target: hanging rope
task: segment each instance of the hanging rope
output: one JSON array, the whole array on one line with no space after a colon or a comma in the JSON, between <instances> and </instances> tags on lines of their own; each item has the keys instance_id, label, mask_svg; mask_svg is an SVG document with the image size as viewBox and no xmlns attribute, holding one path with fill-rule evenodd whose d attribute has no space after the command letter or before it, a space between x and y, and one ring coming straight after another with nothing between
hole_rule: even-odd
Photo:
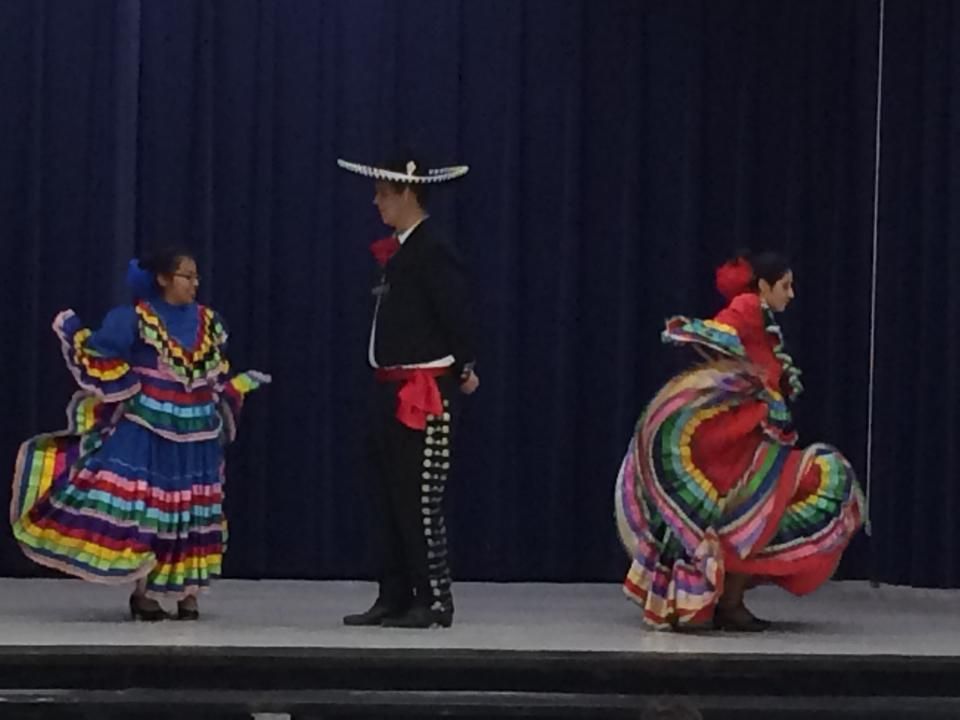
<instances>
[{"instance_id":1,"label":"hanging rope","mask_svg":"<svg viewBox=\"0 0 960 720\"><path fill-rule=\"evenodd\" d=\"M868 402L867 406L865 495L866 501L865 533L872 537L871 506L871 498L873 459L873 434L874 412L877 290L878 260L879 245L878 238L879 197L880 187L881 152L882 85L883 77L885 0L879 0L878 39L878 63L876 105L874 181L870 304L869 321Z\"/></svg>"}]
</instances>

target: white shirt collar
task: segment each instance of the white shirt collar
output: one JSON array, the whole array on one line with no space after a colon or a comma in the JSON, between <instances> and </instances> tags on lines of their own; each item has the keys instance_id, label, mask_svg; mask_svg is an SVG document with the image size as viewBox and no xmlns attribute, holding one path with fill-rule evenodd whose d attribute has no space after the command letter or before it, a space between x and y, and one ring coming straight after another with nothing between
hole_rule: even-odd
<instances>
[{"instance_id":1,"label":"white shirt collar","mask_svg":"<svg viewBox=\"0 0 960 720\"><path fill-rule=\"evenodd\" d=\"M397 235L399 241L401 245L402 245L418 226L425 220L430 216L424 215L422 218L409 228L402 232Z\"/></svg>"}]
</instances>

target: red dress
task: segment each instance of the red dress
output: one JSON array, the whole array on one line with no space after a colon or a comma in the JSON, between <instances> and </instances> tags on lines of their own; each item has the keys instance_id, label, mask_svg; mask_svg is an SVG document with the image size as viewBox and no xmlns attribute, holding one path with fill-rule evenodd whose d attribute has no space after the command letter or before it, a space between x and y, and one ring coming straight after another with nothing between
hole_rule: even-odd
<instances>
[{"instance_id":1,"label":"red dress","mask_svg":"<svg viewBox=\"0 0 960 720\"><path fill-rule=\"evenodd\" d=\"M663 336L666 342L693 345L716 357L673 378L650 403L640 420L617 479L616 507L620 536L633 561L624 584L627 595L643 607L645 622L658 628L708 620L721 593L726 572L756 575L798 594L808 593L830 578L846 545L862 522L863 498L850 465L836 449L820 444L798 449L783 391L793 398L801 390L798 371L785 351L779 327L755 293L740 294L712 320L670 319Z\"/></svg>"}]
</instances>

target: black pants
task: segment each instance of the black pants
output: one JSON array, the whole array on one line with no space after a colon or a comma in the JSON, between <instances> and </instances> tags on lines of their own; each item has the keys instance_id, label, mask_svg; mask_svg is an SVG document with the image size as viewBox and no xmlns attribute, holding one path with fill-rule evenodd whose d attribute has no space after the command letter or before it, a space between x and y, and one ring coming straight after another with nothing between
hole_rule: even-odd
<instances>
[{"instance_id":1,"label":"black pants","mask_svg":"<svg viewBox=\"0 0 960 720\"><path fill-rule=\"evenodd\" d=\"M428 419L425 431L412 430L396 420L397 383L378 383L374 390L368 444L369 463L373 481L373 527L378 561L379 601L392 608L403 611L414 604L440 611L452 611L451 581L447 558L447 543L443 504L446 485L452 463L453 429L459 406L459 389L454 378L441 377L437 379L444 402L444 414Z\"/></svg>"}]
</instances>

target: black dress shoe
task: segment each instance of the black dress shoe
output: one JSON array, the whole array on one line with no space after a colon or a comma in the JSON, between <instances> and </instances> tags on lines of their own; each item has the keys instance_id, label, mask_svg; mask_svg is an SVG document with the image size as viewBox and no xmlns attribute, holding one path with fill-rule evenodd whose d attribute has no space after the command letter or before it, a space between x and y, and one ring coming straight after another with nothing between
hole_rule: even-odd
<instances>
[{"instance_id":1,"label":"black dress shoe","mask_svg":"<svg viewBox=\"0 0 960 720\"><path fill-rule=\"evenodd\" d=\"M451 610L438 611L422 606L415 606L403 615L388 617L382 621L383 627L400 628L429 628L436 627L449 628L452 624L453 614Z\"/></svg>"},{"instance_id":2,"label":"black dress shoe","mask_svg":"<svg viewBox=\"0 0 960 720\"><path fill-rule=\"evenodd\" d=\"M772 623L755 616L743 605L735 608L723 608L718 606L715 611L713 621L713 629L737 632L748 632L752 633L763 632L769 629Z\"/></svg>"},{"instance_id":3,"label":"black dress shoe","mask_svg":"<svg viewBox=\"0 0 960 720\"><path fill-rule=\"evenodd\" d=\"M404 615L405 609L397 609L393 607L377 601L371 608L362 613L348 615L343 618L343 624L347 626L380 626L386 618Z\"/></svg>"}]
</instances>

